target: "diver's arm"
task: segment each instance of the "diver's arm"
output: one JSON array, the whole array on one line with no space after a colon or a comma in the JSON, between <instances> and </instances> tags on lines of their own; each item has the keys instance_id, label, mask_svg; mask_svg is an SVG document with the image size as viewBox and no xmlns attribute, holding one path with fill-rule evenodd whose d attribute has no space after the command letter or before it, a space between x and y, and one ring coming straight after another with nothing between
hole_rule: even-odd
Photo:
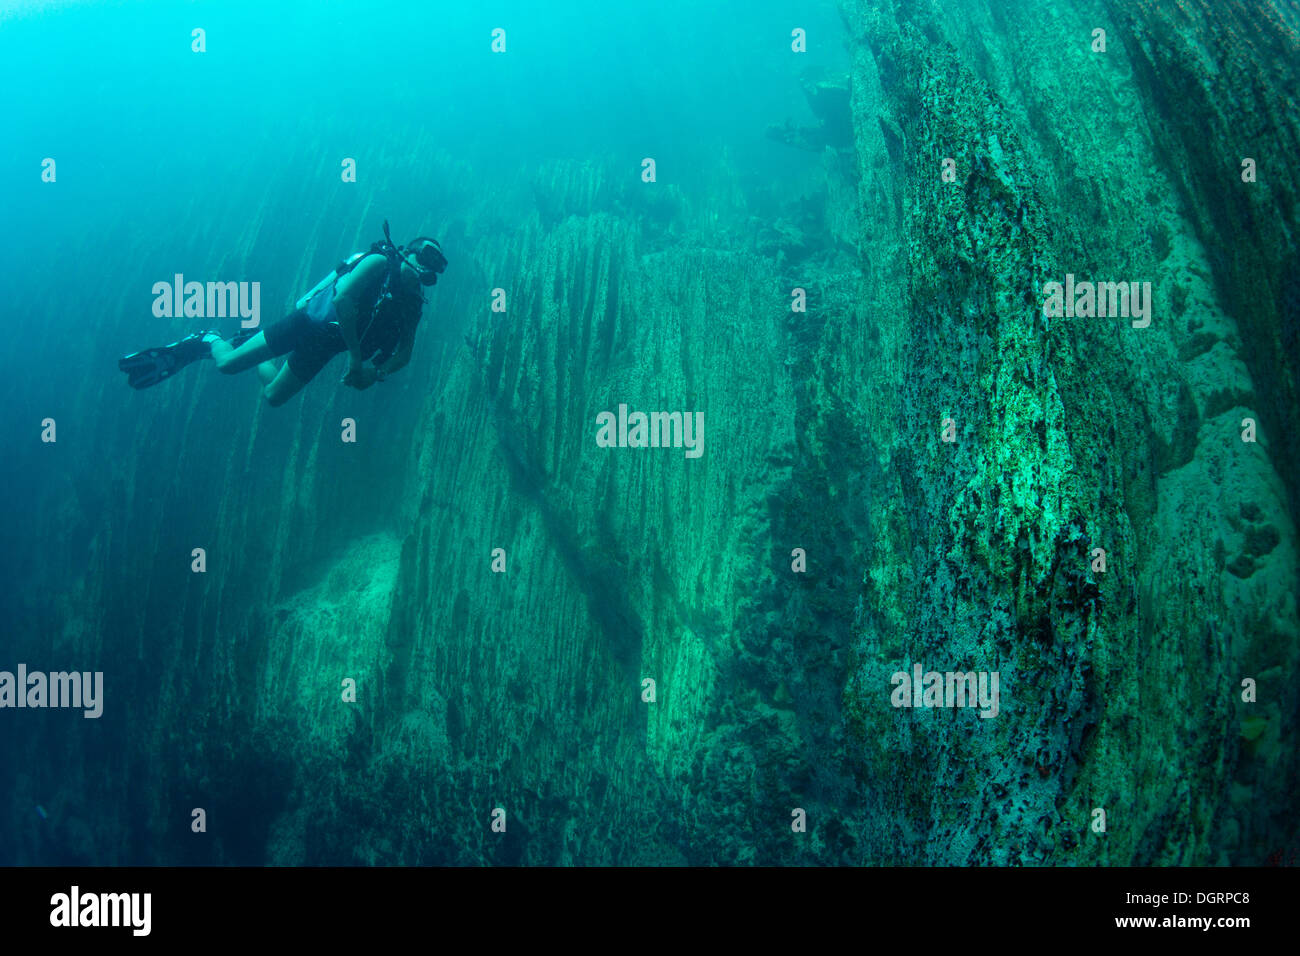
<instances>
[{"instance_id":1,"label":"diver's arm","mask_svg":"<svg viewBox=\"0 0 1300 956\"><path fill-rule=\"evenodd\" d=\"M409 362L412 353L414 337L414 329L404 334L395 353L378 370L381 379L386 377L406 366Z\"/></svg>"},{"instance_id":2,"label":"diver's arm","mask_svg":"<svg viewBox=\"0 0 1300 956\"><path fill-rule=\"evenodd\" d=\"M336 301L336 310L339 321L339 328L350 356L351 362L351 368L356 369L363 361L360 352L360 344L356 326L357 322L358 311L354 303L342 301Z\"/></svg>"},{"instance_id":3,"label":"diver's arm","mask_svg":"<svg viewBox=\"0 0 1300 956\"><path fill-rule=\"evenodd\" d=\"M362 365L364 358L361 354L358 324L362 309L360 305L364 291L381 281L388 262L382 255L368 255L361 260L354 269L341 278L336 287L334 303L339 322L339 328L351 358L350 374Z\"/></svg>"}]
</instances>

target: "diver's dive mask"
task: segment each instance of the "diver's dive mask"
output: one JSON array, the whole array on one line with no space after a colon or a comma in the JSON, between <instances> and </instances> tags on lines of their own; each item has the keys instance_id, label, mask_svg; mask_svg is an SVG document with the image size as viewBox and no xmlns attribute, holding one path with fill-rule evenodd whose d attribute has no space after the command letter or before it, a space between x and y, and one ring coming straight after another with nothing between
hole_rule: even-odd
<instances>
[{"instance_id":1,"label":"diver's dive mask","mask_svg":"<svg viewBox=\"0 0 1300 956\"><path fill-rule=\"evenodd\" d=\"M427 237L417 237L401 250L414 257L416 267L421 285L428 286L436 284L438 275L444 271L447 265L447 261L437 241Z\"/></svg>"}]
</instances>

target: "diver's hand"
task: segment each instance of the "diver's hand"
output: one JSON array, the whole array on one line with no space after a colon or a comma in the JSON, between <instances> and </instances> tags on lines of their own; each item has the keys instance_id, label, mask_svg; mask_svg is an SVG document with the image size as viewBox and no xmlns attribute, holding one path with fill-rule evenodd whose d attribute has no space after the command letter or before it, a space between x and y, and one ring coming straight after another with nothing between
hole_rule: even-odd
<instances>
[{"instance_id":1,"label":"diver's hand","mask_svg":"<svg viewBox=\"0 0 1300 956\"><path fill-rule=\"evenodd\" d=\"M343 385L350 386L359 390L364 390L372 386L378 379L378 373L374 366L363 364L358 366L351 368L342 381Z\"/></svg>"}]
</instances>

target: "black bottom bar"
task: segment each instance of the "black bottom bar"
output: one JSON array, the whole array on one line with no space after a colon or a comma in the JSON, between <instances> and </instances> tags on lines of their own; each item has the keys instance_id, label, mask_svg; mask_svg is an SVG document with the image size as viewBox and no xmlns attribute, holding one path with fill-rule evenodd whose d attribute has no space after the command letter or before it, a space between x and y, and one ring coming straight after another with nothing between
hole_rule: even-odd
<instances>
[{"instance_id":1,"label":"black bottom bar","mask_svg":"<svg viewBox=\"0 0 1300 956\"><path fill-rule=\"evenodd\" d=\"M1194 934L1226 944L1283 932L1294 922L1299 870L1279 867L1224 870L1077 869L641 870L249 869L12 869L0 871L0 916L7 940L73 938L79 946L150 938L171 944L244 942L268 939L335 944L413 933L426 940L468 930L500 940L502 934L537 932L561 922L575 935L623 923L625 933L684 943L694 936L765 937L787 930L810 942L838 925L853 938L900 940L934 931L945 941L991 939L989 931L1046 933L1039 940L1055 943L1099 937L1181 941Z\"/></svg>"}]
</instances>

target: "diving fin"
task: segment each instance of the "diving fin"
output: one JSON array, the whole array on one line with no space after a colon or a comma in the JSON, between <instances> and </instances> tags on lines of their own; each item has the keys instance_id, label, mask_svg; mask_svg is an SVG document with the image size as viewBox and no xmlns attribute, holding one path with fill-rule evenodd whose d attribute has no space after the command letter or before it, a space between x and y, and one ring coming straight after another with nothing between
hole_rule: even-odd
<instances>
[{"instance_id":1,"label":"diving fin","mask_svg":"<svg viewBox=\"0 0 1300 956\"><path fill-rule=\"evenodd\" d=\"M128 383L132 388L141 389L156 385L195 361L211 357L211 341L219 337L215 332L193 334L170 345L143 350L121 358L118 363L120 370L128 374Z\"/></svg>"}]
</instances>

